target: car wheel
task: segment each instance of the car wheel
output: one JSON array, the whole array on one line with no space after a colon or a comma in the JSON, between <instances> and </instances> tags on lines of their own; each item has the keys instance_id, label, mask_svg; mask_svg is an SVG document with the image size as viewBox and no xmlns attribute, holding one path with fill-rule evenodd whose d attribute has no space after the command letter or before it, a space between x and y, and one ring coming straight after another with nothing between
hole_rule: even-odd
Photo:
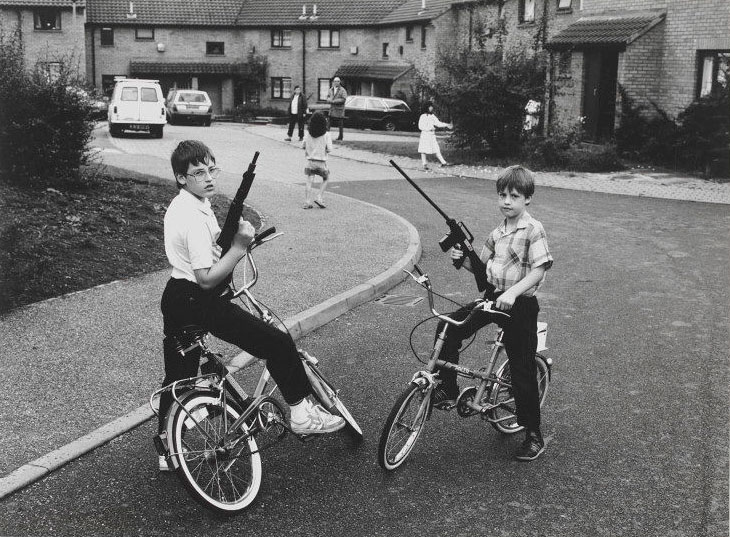
<instances>
[{"instance_id":1,"label":"car wheel","mask_svg":"<svg viewBox=\"0 0 730 537\"><path fill-rule=\"evenodd\" d=\"M393 120L389 119L385 119L383 123L383 129L387 131L391 131L391 132L396 130L396 126Z\"/></svg>"}]
</instances>

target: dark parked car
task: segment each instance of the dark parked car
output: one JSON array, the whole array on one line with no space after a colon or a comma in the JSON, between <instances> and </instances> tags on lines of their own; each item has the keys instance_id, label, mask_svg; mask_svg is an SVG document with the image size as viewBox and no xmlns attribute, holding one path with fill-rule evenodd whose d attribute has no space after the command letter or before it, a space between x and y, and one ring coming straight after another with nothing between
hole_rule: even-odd
<instances>
[{"instance_id":1,"label":"dark parked car","mask_svg":"<svg viewBox=\"0 0 730 537\"><path fill-rule=\"evenodd\" d=\"M353 95L347 97L345 108L346 115L345 126L362 128L379 129L391 131L396 130L415 130L417 123L417 117L404 101L397 99L367 96ZM317 103L309 106L310 112L320 111L327 115L329 111L329 104Z\"/></svg>"}]
</instances>

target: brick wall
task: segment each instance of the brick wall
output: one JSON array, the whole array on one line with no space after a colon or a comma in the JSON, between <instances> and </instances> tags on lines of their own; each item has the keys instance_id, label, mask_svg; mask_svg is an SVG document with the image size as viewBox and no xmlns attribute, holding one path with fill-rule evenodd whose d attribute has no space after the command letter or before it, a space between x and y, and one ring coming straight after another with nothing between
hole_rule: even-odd
<instances>
[{"instance_id":1,"label":"brick wall","mask_svg":"<svg viewBox=\"0 0 730 537\"><path fill-rule=\"evenodd\" d=\"M70 61L74 70L77 66L82 77L84 74L85 59L84 40L84 27L85 17L83 8L77 8L75 16L70 7L61 10L61 30L35 30L33 9L27 8L20 8L0 7L0 27L4 33L11 33L20 27L25 53L25 59L29 68L33 68L37 62L52 62L62 60Z\"/></svg>"}]
</instances>

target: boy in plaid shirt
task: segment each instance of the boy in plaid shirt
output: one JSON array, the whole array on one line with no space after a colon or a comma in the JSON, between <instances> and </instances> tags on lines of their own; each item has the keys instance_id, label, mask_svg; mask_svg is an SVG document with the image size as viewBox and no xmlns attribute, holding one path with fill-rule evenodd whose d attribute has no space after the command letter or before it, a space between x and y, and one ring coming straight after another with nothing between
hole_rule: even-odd
<instances>
[{"instance_id":1,"label":"boy in plaid shirt","mask_svg":"<svg viewBox=\"0 0 730 537\"><path fill-rule=\"evenodd\" d=\"M516 165L507 168L499 175L496 186L499 197L499 209L506 218L488 237L480 257L485 264L488 280L496 289L495 294L484 298L496 301L496 308L509 312L511 318L479 311L468 324L458 327L449 327L442 355L444 360L458 364L461 342L487 324L495 322L504 329L503 341L508 356L517 413L517 422L526 428L526 439L517 450L516 458L521 461L534 461L544 450L544 443L540 429L540 408L534 356L537 348L537 319L539 307L535 293L544 281L546 272L552 265L553 259L549 251L545 232L541 223L530 216L526 210L534 192L534 180L532 172L521 166ZM453 406L459 393L454 371L440 370L442 383L434 394L434 404L446 408ZM475 304L470 304L451 315L458 320L465 319ZM464 256L461 250L451 249L451 259L459 259ZM466 258L463 266L472 272L470 260ZM443 320L438 329L443 328Z\"/></svg>"}]
</instances>

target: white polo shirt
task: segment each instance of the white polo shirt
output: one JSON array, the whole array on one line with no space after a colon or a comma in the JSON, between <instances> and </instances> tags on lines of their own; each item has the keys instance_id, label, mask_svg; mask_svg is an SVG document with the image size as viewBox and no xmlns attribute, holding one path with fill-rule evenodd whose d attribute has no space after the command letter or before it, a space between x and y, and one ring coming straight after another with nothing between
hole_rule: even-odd
<instances>
[{"instance_id":1,"label":"white polo shirt","mask_svg":"<svg viewBox=\"0 0 730 537\"><path fill-rule=\"evenodd\" d=\"M212 267L220 258L221 249L215 242L221 231L210 203L208 199L200 200L185 189L181 189L178 194L171 202L165 214L164 221L164 235L165 251L172 268L171 278L186 279L197 284L194 270Z\"/></svg>"}]
</instances>

